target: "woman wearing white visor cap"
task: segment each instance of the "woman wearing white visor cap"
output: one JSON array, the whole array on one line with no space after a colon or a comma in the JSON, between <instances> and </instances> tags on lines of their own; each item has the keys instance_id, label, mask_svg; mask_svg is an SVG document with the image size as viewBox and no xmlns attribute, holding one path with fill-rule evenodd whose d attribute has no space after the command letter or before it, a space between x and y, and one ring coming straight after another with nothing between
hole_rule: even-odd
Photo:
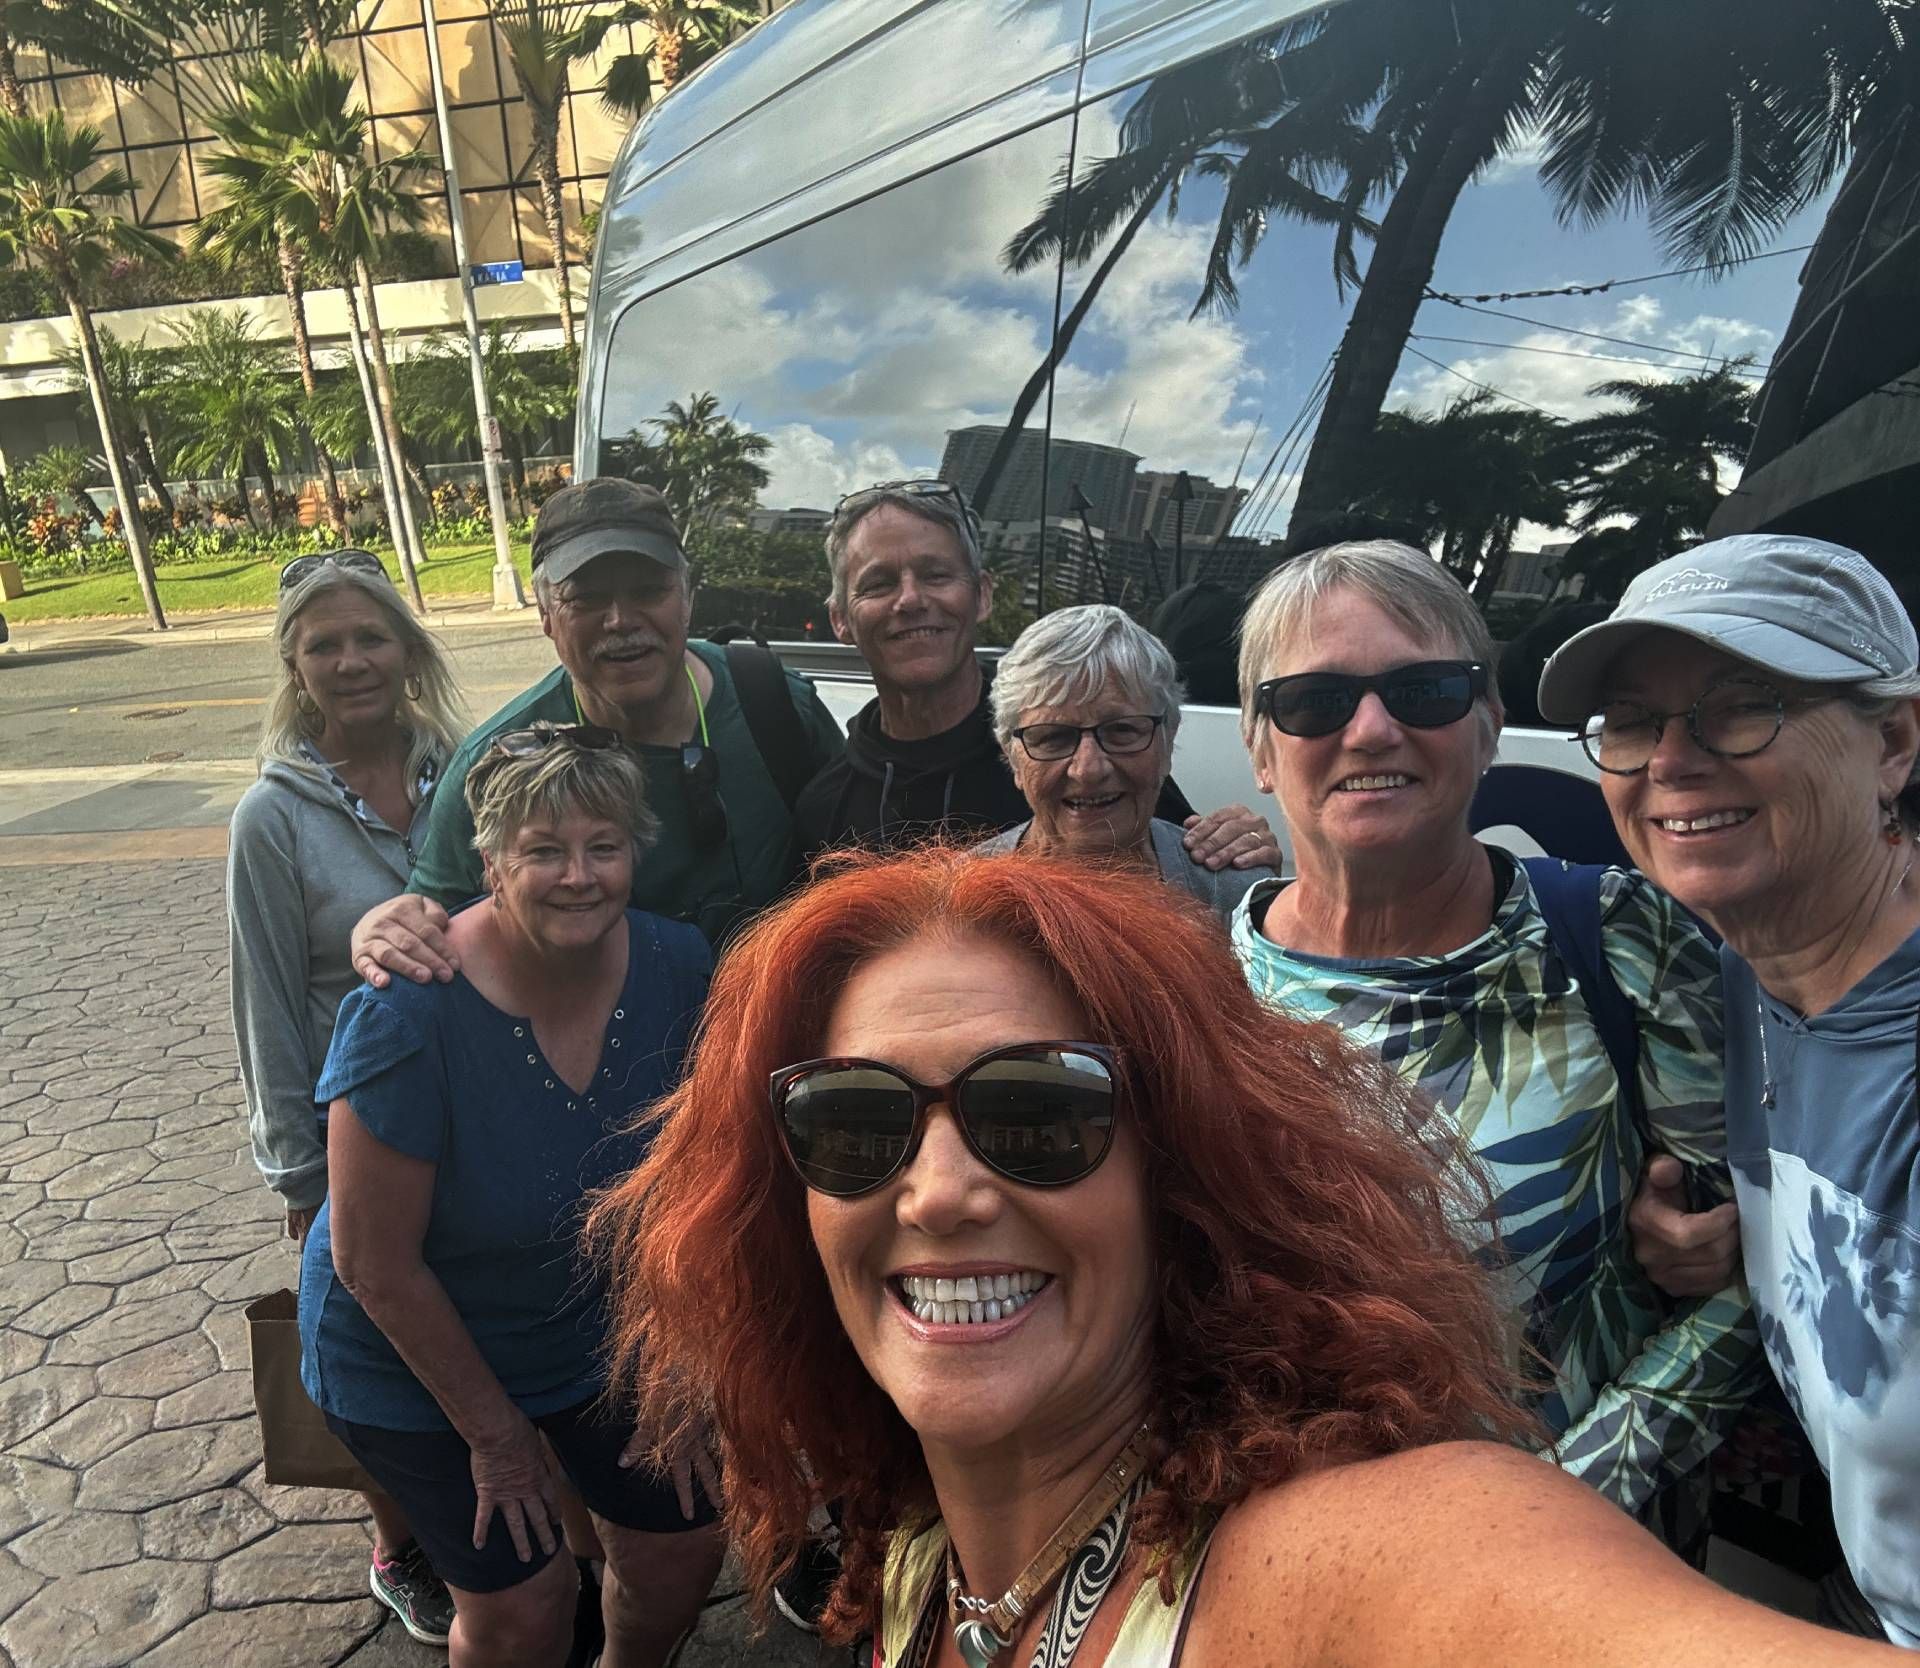
<instances>
[{"instance_id":1,"label":"woman wearing white visor cap","mask_svg":"<svg viewBox=\"0 0 1920 1668\"><path fill-rule=\"evenodd\" d=\"M1641 573L1609 619L1573 637L1547 664L1538 696L1545 717L1580 724L1623 840L1641 870L1724 936L1727 1128L1745 1264L1768 1356L1831 1481L1836 1524L1854 1579L1892 1641L1920 1650L1920 907L1915 838L1920 828L1920 643L1891 585L1855 551L1794 536L1743 536L1707 543Z\"/></svg>"}]
</instances>

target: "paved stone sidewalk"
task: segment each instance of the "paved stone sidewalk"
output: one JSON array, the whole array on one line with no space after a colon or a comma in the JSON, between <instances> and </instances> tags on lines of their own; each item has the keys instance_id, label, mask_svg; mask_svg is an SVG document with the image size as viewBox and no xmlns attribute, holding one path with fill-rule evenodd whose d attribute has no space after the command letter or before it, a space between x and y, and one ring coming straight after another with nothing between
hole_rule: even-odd
<instances>
[{"instance_id":1,"label":"paved stone sidewalk","mask_svg":"<svg viewBox=\"0 0 1920 1668\"><path fill-rule=\"evenodd\" d=\"M0 871L0 1668L331 1668L396 1668L445 1660L411 1640L365 1592L368 1540L357 1497L265 1485L250 1392L243 1304L296 1280L278 1209L251 1164L226 1002L226 947L218 862L158 862ZM682 1668L813 1663L812 1645L786 1628L751 1643L738 1602L714 1607L680 1658Z\"/></svg>"}]
</instances>

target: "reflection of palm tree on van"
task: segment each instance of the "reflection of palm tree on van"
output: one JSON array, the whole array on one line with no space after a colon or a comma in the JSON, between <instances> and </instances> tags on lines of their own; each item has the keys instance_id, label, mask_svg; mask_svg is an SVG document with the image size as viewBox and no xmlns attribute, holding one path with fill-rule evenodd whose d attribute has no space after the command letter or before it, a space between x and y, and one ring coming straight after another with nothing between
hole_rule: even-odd
<instances>
[{"instance_id":1,"label":"reflection of palm tree on van","mask_svg":"<svg viewBox=\"0 0 1920 1668\"><path fill-rule=\"evenodd\" d=\"M1411 531L1421 544L1434 548L1442 563L1483 602L1493 594L1522 522L1562 526L1573 511L1566 480L1577 470L1570 426L1540 411L1500 402L1482 391L1462 396L1436 415L1405 411L1383 412L1375 438L1374 486L1358 508Z\"/></svg>"},{"instance_id":2,"label":"reflection of palm tree on van","mask_svg":"<svg viewBox=\"0 0 1920 1668\"><path fill-rule=\"evenodd\" d=\"M707 391L685 403L670 401L661 417L638 426L613 447L618 472L661 489L690 549L695 549L702 533L728 518L743 516L755 506L759 492L772 478L761 460L773 449L771 440L720 414L717 396Z\"/></svg>"},{"instance_id":3,"label":"reflection of palm tree on van","mask_svg":"<svg viewBox=\"0 0 1920 1668\"><path fill-rule=\"evenodd\" d=\"M1585 533L1563 563L1563 575L1586 574L1586 595L1616 594L1634 574L1704 536L1711 517L1724 500L1719 469L1743 462L1753 437L1754 387L1738 373L1752 361L1740 360L1683 379L1624 379L1604 382L1588 390L1592 396L1618 402L1617 407L1567 426L1568 441L1585 462L1572 493L1583 505L1573 524Z\"/></svg>"},{"instance_id":4,"label":"reflection of palm tree on van","mask_svg":"<svg viewBox=\"0 0 1920 1668\"><path fill-rule=\"evenodd\" d=\"M640 52L621 54L608 66L602 101L616 113L632 117L725 45L735 32L758 21L759 12L728 0L621 0L609 6L592 0L488 0L517 87L528 109L531 132L531 164L554 259L564 343L570 359L577 351L561 169L561 121L574 69L595 61L616 29L642 24L652 31L652 42Z\"/></svg>"},{"instance_id":5,"label":"reflection of palm tree on van","mask_svg":"<svg viewBox=\"0 0 1920 1668\"><path fill-rule=\"evenodd\" d=\"M1193 169L1196 142L1227 189L1196 309L1235 305L1234 268L1247 265L1276 217L1312 218L1336 226L1336 281L1359 283L1293 517L1297 537L1345 509L1367 477L1368 450L1455 207L1468 184L1492 163L1537 142L1546 148L1540 176L1565 218L1593 221L1640 204L1675 258L1718 265L1753 253L1836 177L1876 92L1894 80L1905 0L1790 0L1760 8L1741 0L1609 0L1350 0L1149 83L1123 128L1120 155L1089 167L1008 249L1011 260L1037 235L1083 264L1115 228L1129 236ZM1266 113L1250 100L1251 122L1133 119L1177 87L1197 112L1209 81L1265 87ZM1118 237L1084 287L1074 327L1124 251ZM1353 251L1359 233L1374 239L1363 278ZM1331 201L1308 216L1296 207L1302 189ZM1103 187L1132 179L1137 196ZM1362 211L1384 202L1376 227Z\"/></svg>"},{"instance_id":6,"label":"reflection of palm tree on van","mask_svg":"<svg viewBox=\"0 0 1920 1668\"><path fill-rule=\"evenodd\" d=\"M1292 165L1269 182L1270 211L1338 229L1342 248L1370 223L1319 188L1322 182L1344 180L1346 155L1364 136L1345 113L1322 101L1294 101L1279 73L1278 36L1264 36L1170 71L1147 84L1121 123L1120 150L1077 171L1064 168L1037 217L1010 240L1001 257L1008 272L1021 274L1062 256L1070 268L1082 267L1107 245L1073 307L1061 318L1049 350L1016 398L1008 423L974 492L976 504L988 505L1029 418L1111 275L1155 210L1165 201L1170 219L1178 215L1181 188L1190 175L1230 178L1249 134L1274 126L1289 134Z\"/></svg>"}]
</instances>

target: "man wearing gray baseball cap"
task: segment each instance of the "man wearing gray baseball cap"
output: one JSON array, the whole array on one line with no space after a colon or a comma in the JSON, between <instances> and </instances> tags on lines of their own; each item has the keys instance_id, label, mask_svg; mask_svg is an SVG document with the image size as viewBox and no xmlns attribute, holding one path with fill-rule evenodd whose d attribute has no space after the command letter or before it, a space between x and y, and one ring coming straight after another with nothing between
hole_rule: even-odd
<instances>
[{"instance_id":1,"label":"man wearing gray baseball cap","mask_svg":"<svg viewBox=\"0 0 1920 1668\"><path fill-rule=\"evenodd\" d=\"M371 911L354 930L354 966L369 979L450 977L456 965L441 932L448 911L481 893L484 882L463 785L469 768L501 736L540 723L599 726L632 746L646 774L646 800L660 830L634 869L633 906L695 924L715 943L787 888L800 869L792 806L804 781L841 752L844 734L811 685L760 648L688 640L694 586L687 553L667 501L658 488L606 476L566 485L541 506L532 536L533 584L543 628L561 665L477 727L450 761L415 860L408 895Z\"/></svg>"},{"instance_id":2,"label":"man wearing gray baseball cap","mask_svg":"<svg viewBox=\"0 0 1920 1668\"><path fill-rule=\"evenodd\" d=\"M1538 704L1549 719L1579 724L1626 849L1645 873L1722 934L1727 1136L1745 1268L1770 1365L1802 1421L1831 1484L1834 1518L1848 1566L1823 1586L1834 1621L1920 1649L1920 989L1920 878L1914 871L1920 820L1920 642L1889 582L1855 551L1804 536L1764 535L1717 540L1664 561L1637 577L1609 619L1572 637L1545 667ZM1727 1272L1686 1244L1705 1219L1680 1216L1654 1173L1634 1208L1636 1246L1653 1277L1676 1292L1713 1289Z\"/></svg>"}]
</instances>

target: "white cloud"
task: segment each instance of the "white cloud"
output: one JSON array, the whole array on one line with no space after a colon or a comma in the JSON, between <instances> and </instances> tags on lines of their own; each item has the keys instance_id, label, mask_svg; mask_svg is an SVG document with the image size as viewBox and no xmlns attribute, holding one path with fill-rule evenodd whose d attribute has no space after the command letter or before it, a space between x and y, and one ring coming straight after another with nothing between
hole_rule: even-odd
<instances>
[{"instance_id":1,"label":"white cloud","mask_svg":"<svg viewBox=\"0 0 1920 1668\"><path fill-rule=\"evenodd\" d=\"M1481 184L1496 186L1532 179L1548 156L1550 143L1547 133L1537 125L1527 130L1483 171L1479 178Z\"/></svg>"},{"instance_id":2,"label":"white cloud","mask_svg":"<svg viewBox=\"0 0 1920 1668\"><path fill-rule=\"evenodd\" d=\"M1636 342L1722 359L1751 354L1763 363L1776 338L1773 333L1748 321L1703 314L1668 323L1662 301L1643 295L1618 301L1609 311L1567 317L1567 326L1619 339L1613 344L1552 330L1521 327L1509 347L1467 350L1429 341L1409 344L1449 367L1444 370L1409 357L1387 401L1389 408L1434 412L1469 392L1468 379L1564 418L1577 420L1605 407L1608 402L1589 393L1596 384L1620 380L1676 380L1706 367L1706 360L1681 358L1618 344ZM1424 322L1431 327L1438 316L1451 326L1435 334L1504 335L1517 329L1511 323L1466 313L1428 314Z\"/></svg>"},{"instance_id":3,"label":"white cloud","mask_svg":"<svg viewBox=\"0 0 1920 1668\"><path fill-rule=\"evenodd\" d=\"M843 447L807 424L783 424L769 433L774 446L766 461L771 480L760 496L763 504L770 507L831 509L845 493L880 480L901 479L928 472L932 466L923 461L911 464L889 447L858 442Z\"/></svg>"}]
</instances>

